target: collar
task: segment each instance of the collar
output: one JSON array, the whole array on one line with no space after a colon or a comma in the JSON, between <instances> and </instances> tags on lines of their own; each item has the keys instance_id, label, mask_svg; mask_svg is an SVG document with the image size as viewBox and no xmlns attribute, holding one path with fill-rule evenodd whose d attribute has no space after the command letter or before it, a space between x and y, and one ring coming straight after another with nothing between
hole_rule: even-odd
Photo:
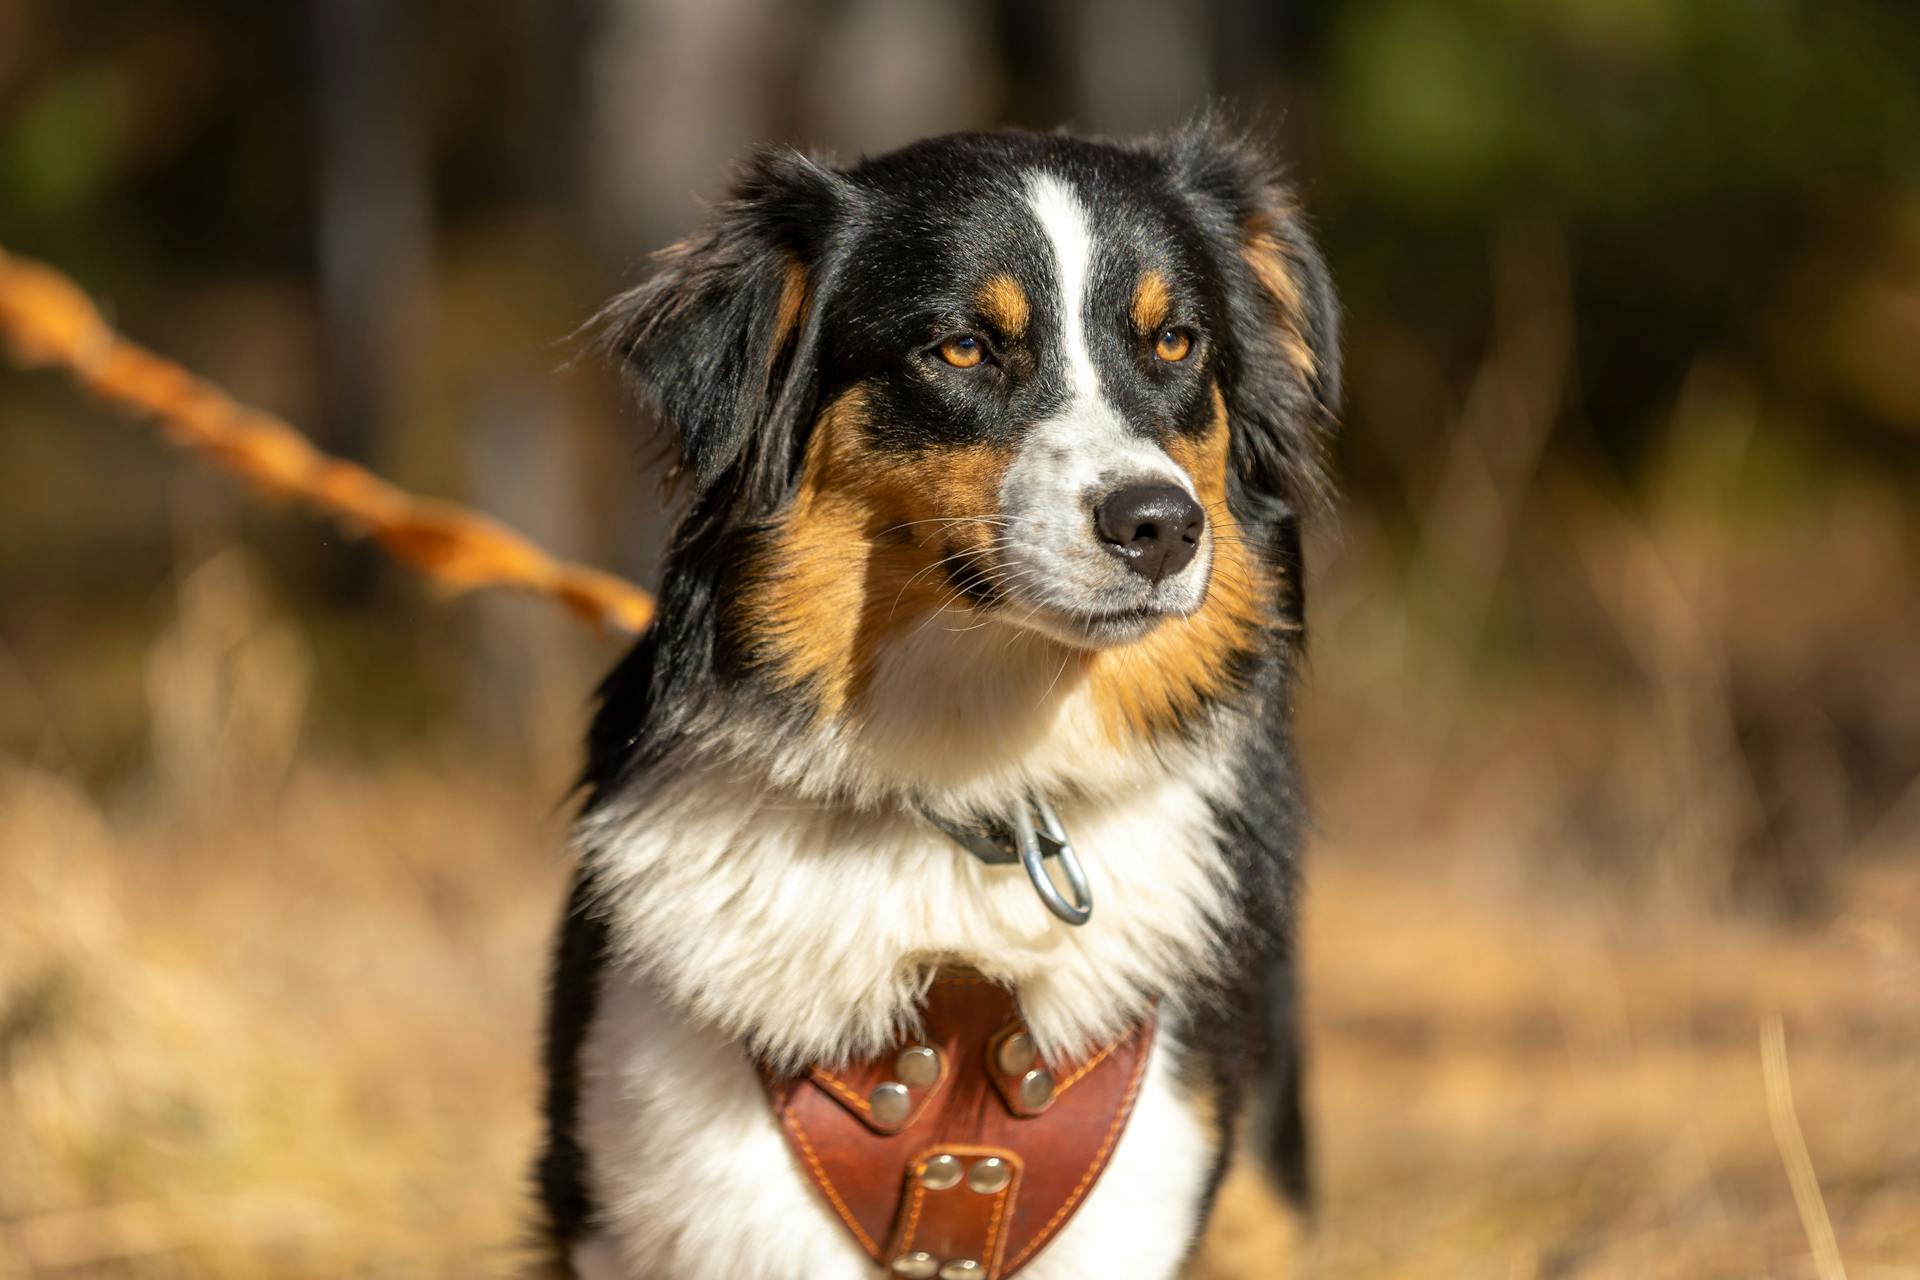
<instances>
[{"instance_id":1,"label":"collar","mask_svg":"<svg viewBox=\"0 0 1920 1280\"><path fill-rule=\"evenodd\" d=\"M1018 801L1005 819L989 816L970 826L957 823L922 808L921 816L986 865L1022 865L1038 895L1053 914L1069 925L1081 926L1090 919L1093 903L1085 872L1054 809L1045 797L1037 794ZM1047 858L1057 858L1073 897L1064 896L1044 865Z\"/></svg>"}]
</instances>

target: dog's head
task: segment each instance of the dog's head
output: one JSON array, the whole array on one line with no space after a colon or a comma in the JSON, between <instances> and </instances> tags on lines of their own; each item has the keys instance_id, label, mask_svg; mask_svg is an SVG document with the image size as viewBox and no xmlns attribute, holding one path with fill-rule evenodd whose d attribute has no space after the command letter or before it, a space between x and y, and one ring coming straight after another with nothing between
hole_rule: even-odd
<instances>
[{"instance_id":1,"label":"dog's head","mask_svg":"<svg viewBox=\"0 0 1920 1280\"><path fill-rule=\"evenodd\" d=\"M860 715L914 636L996 628L1004 655L1029 651L1057 684L1065 667L1103 692L1117 726L1152 733L1216 697L1297 613L1297 513L1321 497L1320 455L1337 404L1339 359L1332 288L1289 195L1256 149L1211 127L1140 145L1116 145L1021 133L961 135L927 141L841 170L787 152L758 155L704 230L665 253L653 278L609 309L619 355L676 434L682 470L695 490L669 564L664 606L709 611L715 676L748 673L809 698L817 716ZM922 662L912 679L939 678Z\"/></svg>"}]
</instances>

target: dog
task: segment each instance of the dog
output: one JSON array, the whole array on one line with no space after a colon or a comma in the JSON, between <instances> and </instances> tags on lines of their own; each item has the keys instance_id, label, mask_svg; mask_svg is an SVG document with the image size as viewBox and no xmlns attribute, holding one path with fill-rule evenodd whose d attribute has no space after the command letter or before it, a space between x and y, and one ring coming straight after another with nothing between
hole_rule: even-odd
<instances>
[{"instance_id":1,"label":"dog","mask_svg":"<svg viewBox=\"0 0 1920 1280\"><path fill-rule=\"evenodd\" d=\"M1223 1184L1251 1189L1275 1214L1308 1191L1291 943L1304 810L1289 721L1304 639L1303 525L1327 506L1326 456L1339 409L1340 357L1335 292L1294 198L1260 145L1210 120L1150 140L1113 142L1014 131L940 136L843 168L787 150L754 154L711 219L603 314L608 346L671 434L685 500L666 553L656 622L604 682L589 736L576 878L559 935L545 1050L547 1142L536 1176L560 1272L584 1279L1173 1276L1191 1265ZM1097 1064L1113 1079L1068 1095L1106 1134L1056 1177L1044 1103ZM944 1089L947 1124L989 1124L1006 1145L907 1148L880 1131ZM1000 1011L953 1016L1000 1027L988 1048L928 1030L939 1004L977 990ZM1017 1257L1009 1244L1030 1196L1053 1210ZM878 1197L865 1219L846 1187L886 1161ZM1237 1275L1283 1272L1243 1239Z\"/></svg>"}]
</instances>

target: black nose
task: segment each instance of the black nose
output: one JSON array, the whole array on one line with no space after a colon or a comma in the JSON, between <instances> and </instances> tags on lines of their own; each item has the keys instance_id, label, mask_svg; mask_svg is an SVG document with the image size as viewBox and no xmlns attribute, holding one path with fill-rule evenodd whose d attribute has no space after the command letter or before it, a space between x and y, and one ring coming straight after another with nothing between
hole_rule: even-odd
<instances>
[{"instance_id":1,"label":"black nose","mask_svg":"<svg viewBox=\"0 0 1920 1280\"><path fill-rule=\"evenodd\" d=\"M1155 583L1183 569L1192 561L1205 526L1204 510L1180 487L1165 484L1133 485L1110 494L1094 510L1095 527L1101 540L1135 572Z\"/></svg>"}]
</instances>

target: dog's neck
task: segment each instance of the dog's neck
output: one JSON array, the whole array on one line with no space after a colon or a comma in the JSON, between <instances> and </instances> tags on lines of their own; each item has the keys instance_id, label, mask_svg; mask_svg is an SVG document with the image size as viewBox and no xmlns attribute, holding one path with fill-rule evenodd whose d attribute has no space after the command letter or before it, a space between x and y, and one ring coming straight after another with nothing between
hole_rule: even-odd
<instances>
[{"instance_id":1,"label":"dog's neck","mask_svg":"<svg viewBox=\"0 0 1920 1280\"><path fill-rule=\"evenodd\" d=\"M877 809L897 807L903 799L961 818L982 812L1003 813L1026 794L1105 796L1134 790L1154 764L1151 751L1113 741L1087 679L1088 656L1018 627L958 609L933 617L876 656L864 676L861 703L855 712L796 735L751 731L740 753L765 755L774 786L814 799Z\"/></svg>"},{"instance_id":2,"label":"dog's neck","mask_svg":"<svg viewBox=\"0 0 1920 1280\"><path fill-rule=\"evenodd\" d=\"M596 807L577 832L621 963L694 1018L711 1023L780 1068L843 1061L882 1051L911 1030L928 981L941 966L963 963L1016 988L1036 1038L1051 1052L1075 1053L1118 1036L1164 995L1174 999L1210 974L1237 896L1219 852L1216 811L1230 803L1239 782L1225 770L1238 724L1216 724L1196 739L1119 749L1101 739L1075 688L1028 689L1032 673L1004 665L976 683L927 682L918 663L900 671L903 686L967 701L938 741L927 735L924 705L891 718L877 737L834 726L797 732L737 719L719 721L705 751L638 780ZM1086 864L1098 910L1089 925L1072 929L1050 915L1020 868L985 866L917 814L922 805L959 817L1000 811L1033 791L1051 795Z\"/></svg>"}]
</instances>

